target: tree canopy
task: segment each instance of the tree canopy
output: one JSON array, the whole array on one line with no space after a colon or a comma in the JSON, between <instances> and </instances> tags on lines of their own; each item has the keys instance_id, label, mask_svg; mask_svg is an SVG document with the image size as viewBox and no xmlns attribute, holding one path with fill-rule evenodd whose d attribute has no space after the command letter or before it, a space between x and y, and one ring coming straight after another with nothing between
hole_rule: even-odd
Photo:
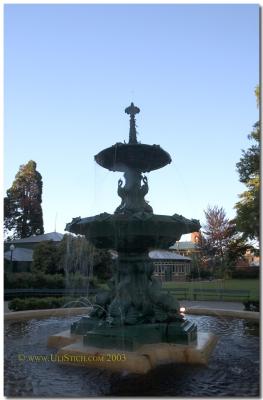
<instances>
[{"instance_id":1,"label":"tree canopy","mask_svg":"<svg viewBox=\"0 0 263 400\"><path fill-rule=\"evenodd\" d=\"M206 219L206 222L204 226L204 230L200 246L201 251L206 261L212 260L214 265L220 266L224 266L228 268L235 265L238 259L243 257L247 249L252 248L251 246L247 244L239 232L238 232L235 219L231 220L227 218L225 211L222 207L214 206L215 207L208 206L207 210L204 211Z\"/></svg>"},{"instance_id":2,"label":"tree canopy","mask_svg":"<svg viewBox=\"0 0 263 400\"><path fill-rule=\"evenodd\" d=\"M35 161L31 160L26 164L21 166L10 189L7 190L7 194L4 200L4 226L9 239L19 239L28 237L34 234L40 234L44 233L42 207L41 205L42 201L42 176L36 169L37 165Z\"/></svg>"},{"instance_id":3,"label":"tree canopy","mask_svg":"<svg viewBox=\"0 0 263 400\"><path fill-rule=\"evenodd\" d=\"M96 249L94 245L88 241L84 236L76 236L65 234L58 248L60 260L59 262L61 271L62 269L66 273L72 273L79 272L80 274L90 276L91 278L94 276L101 280L104 280L111 277L112 272L111 268L112 264L112 259L109 251L105 250Z\"/></svg>"},{"instance_id":4,"label":"tree canopy","mask_svg":"<svg viewBox=\"0 0 263 400\"><path fill-rule=\"evenodd\" d=\"M38 272L42 272L46 274L55 274L61 272L59 268L59 255L58 248L54 244L52 240L48 241L43 241L37 244L34 249L33 256L32 271L36 273Z\"/></svg>"},{"instance_id":5,"label":"tree canopy","mask_svg":"<svg viewBox=\"0 0 263 400\"><path fill-rule=\"evenodd\" d=\"M259 217L260 207L259 199L260 193L260 125L258 121L253 127L252 132L248 135L248 139L253 143L247 150L242 150L242 155L239 162L236 165L240 182L244 183L247 189L239 195L240 201L236 203L235 207L237 213L236 222L238 230L243 233L243 237L247 239L254 239L259 240L260 222L260 215ZM255 93L259 104L259 88L257 87Z\"/></svg>"},{"instance_id":6,"label":"tree canopy","mask_svg":"<svg viewBox=\"0 0 263 400\"><path fill-rule=\"evenodd\" d=\"M215 256L224 257L225 252L230 238L233 234L234 227L233 222L229 220L226 216L225 210L221 207L215 205L214 207L208 206L204 213L206 218L206 222L203 228L205 232L203 232L205 239L204 239L207 250L210 254L214 254Z\"/></svg>"}]
</instances>

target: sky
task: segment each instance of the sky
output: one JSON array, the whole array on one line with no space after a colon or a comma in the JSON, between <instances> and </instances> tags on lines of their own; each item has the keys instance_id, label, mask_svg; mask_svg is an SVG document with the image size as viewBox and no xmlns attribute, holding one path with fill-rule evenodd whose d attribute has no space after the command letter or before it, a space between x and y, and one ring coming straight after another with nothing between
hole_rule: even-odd
<instances>
[{"instance_id":1,"label":"sky","mask_svg":"<svg viewBox=\"0 0 263 400\"><path fill-rule=\"evenodd\" d=\"M128 141L129 119L124 110L132 101L142 110L136 117L139 142L159 145L171 155L172 163L162 169L148 173L149 191L146 197L156 214L179 214L205 222L204 211L208 205L223 207L229 219L235 216L234 206L245 186L239 182L236 164L241 156L241 149L247 149L251 144L247 137L259 117L254 90L259 81L259 6L255 4L171 4L157 5L129 4L102 5L9 4L4 6L4 193L11 185L20 166L33 158L43 179L43 212L45 233L55 231L64 233L65 225L75 217L87 217L104 212L113 213L121 201L117 194L118 180L123 174L109 171L94 163L94 155L117 142Z\"/></svg>"}]
</instances>

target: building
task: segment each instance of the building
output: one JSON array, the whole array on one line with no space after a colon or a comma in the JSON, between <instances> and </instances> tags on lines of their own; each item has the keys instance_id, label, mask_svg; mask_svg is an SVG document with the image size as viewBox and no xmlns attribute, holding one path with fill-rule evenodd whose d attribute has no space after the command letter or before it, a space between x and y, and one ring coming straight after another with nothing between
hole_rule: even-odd
<instances>
[{"instance_id":1,"label":"building","mask_svg":"<svg viewBox=\"0 0 263 400\"><path fill-rule=\"evenodd\" d=\"M154 271L153 275L161 280L162 282L167 281L174 281L178 280L180 281L184 281L191 270L191 258L185 257L170 251L166 250L161 250L157 249L149 252L149 256L152 260L154 265ZM113 260L115 260L118 256L116 251L112 250L110 252Z\"/></svg>"},{"instance_id":2,"label":"building","mask_svg":"<svg viewBox=\"0 0 263 400\"><path fill-rule=\"evenodd\" d=\"M41 242L46 241L53 241L54 245L58 245L61 241L63 237L63 234L55 232L39 235L34 235L27 238L5 242L4 245L5 250L4 255L5 261L7 261L9 268L11 263L11 271L14 272L30 271L33 259L33 255L34 247ZM155 269L154 272L154 276L158 277L161 281L185 280L191 269L191 258L178 254L173 251L163 250L153 250L149 252L149 256L153 261ZM117 252L112 251L112 257L117 258ZM183 243L192 243L190 242L180 242Z\"/></svg>"},{"instance_id":3,"label":"building","mask_svg":"<svg viewBox=\"0 0 263 400\"><path fill-rule=\"evenodd\" d=\"M155 266L154 272L154 276L158 277L162 281L185 281L187 276L191 270L191 258L180 255L170 251L164 250L153 250L149 252L149 257L153 260L154 268Z\"/></svg>"},{"instance_id":4,"label":"building","mask_svg":"<svg viewBox=\"0 0 263 400\"><path fill-rule=\"evenodd\" d=\"M41 242L46 241L53 241L54 245L58 245L61 241L64 235L60 233L56 232L53 232L45 234L37 235L33 235L29 237L17 240L8 241L4 243L4 258L11 267L12 272L19 272L30 271L33 259L33 255L34 247Z\"/></svg>"},{"instance_id":5,"label":"building","mask_svg":"<svg viewBox=\"0 0 263 400\"><path fill-rule=\"evenodd\" d=\"M244 258L248 264L248 266L253 267L259 267L260 265L260 257L253 252L252 250L248 249L247 248L246 254L245 252Z\"/></svg>"},{"instance_id":6,"label":"building","mask_svg":"<svg viewBox=\"0 0 263 400\"><path fill-rule=\"evenodd\" d=\"M200 254L201 251L199 245L201 241L201 233L199 232L194 232L192 233L191 234L191 240L189 241L179 241L174 243L169 249L170 251L174 252L183 256L190 257Z\"/></svg>"}]
</instances>

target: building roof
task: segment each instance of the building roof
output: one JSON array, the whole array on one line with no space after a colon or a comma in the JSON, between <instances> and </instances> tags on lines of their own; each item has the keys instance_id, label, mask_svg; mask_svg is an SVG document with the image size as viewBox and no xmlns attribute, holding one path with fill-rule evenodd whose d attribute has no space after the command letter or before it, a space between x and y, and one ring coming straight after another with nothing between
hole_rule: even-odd
<instances>
[{"instance_id":1,"label":"building roof","mask_svg":"<svg viewBox=\"0 0 263 400\"><path fill-rule=\"evenodd\" d=\"M191 258L182 256L173 252L166 250L153 250L149 252L149 257L154 260L167 260L186 261L191 261ZM111 250L110 252L112 256L113 259L116 259L118 256L116 251Z\"/></svg>"},{"instance_id":2,"label":"building roof","mask_svg":"<svg viewBox=\"0 0 263 400\"><path fill-rule=\"evenodd\" d=\"M32 249L24 248L20 248L18 247L14 249L12 253L12 261L28 262L32 262L33 258L33 251ZM4 253L4 258L10 261L11 261L11 251L9 250Z\"/></svg>"},{"instance_id":3,"label":"building roof","mask_svg":"<svg viewBox=\"0 0 263 400\"><path fill-rule=\"evenodd\" d=\"M158 260L168 260L185 261L191 261L191 258L182 256L182 255L166 250L153 250L149 252L149 256L151 259Z\"/></svg>"},{"instance_id":4,"label":"building roof","mask_svg":"<svg viewBox=\"0 0 263 400\"><path fill-rule=\"evenodd\" d=\"M192 250L197 248L196 244L191 241L183 241L181 242L177 242L172 245L169 249L172 250Z\"/></svg>"},{"instance_id":5,"label":"building roof","mask_svg":"<svg viewBox=\"0 0 263 400\"><path fill-rule=\"evenodd\" d=\"M56 232L51 232L49 233L37 235L33 235L26 238L15 240L9 241L8 243L32 243L37 243L39 242L52 240L56 242L57 242L61 241L64 235L60 233Z\"/></svg>"}]
</instances>

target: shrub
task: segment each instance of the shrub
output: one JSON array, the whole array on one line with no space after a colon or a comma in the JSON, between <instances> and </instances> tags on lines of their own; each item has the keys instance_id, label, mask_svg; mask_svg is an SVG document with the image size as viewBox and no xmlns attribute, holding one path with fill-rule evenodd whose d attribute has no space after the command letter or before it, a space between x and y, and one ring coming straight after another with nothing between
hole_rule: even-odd
<instances>
[{"instance_id":1,"label":"shrub","mask_svg":"<svg viewBox=\"0 0 263 400\"><path fill-rule=\"evenodd\" d=\"M97 279L91 278L87 276L84 276L78 272L74 273L72 273L65 277L65 286L73 288L80 288L78 289L90 287L95 287L97 283Z\"/></svg>"},{"instance_id":2,"label":"shrub","mask_svg":"<svg viewBox=\"0 0 263 400\"><path fill-rule=\"evenodd\" d=\"M235 279L258 279L259 277L259 268L255 267L250 267L243 270L233 270L232 273L232 278Z\"/></svg>"},{"instance_id":3,"label":"shrub","mask_svg":"<svg viewBox=\"0 0 263 400\"><path fill-rule=\"evenodd\" d=\"M252 300L243 302L244 308L247 311L252 311L259 312L259 301L250 301Z\"/></svg>"},{"instance_id":4,"label":"shrub","mask_svg":"<svg viewBox=\"0 0 263 400\"><path fill-rule=\"evenodd\" d=\"M195 279L209 279L212 275L211 271L208 271L210 270L204 268L200 268L194 267L188 275L188 280Z\"/></svg>"}]
</instances>

